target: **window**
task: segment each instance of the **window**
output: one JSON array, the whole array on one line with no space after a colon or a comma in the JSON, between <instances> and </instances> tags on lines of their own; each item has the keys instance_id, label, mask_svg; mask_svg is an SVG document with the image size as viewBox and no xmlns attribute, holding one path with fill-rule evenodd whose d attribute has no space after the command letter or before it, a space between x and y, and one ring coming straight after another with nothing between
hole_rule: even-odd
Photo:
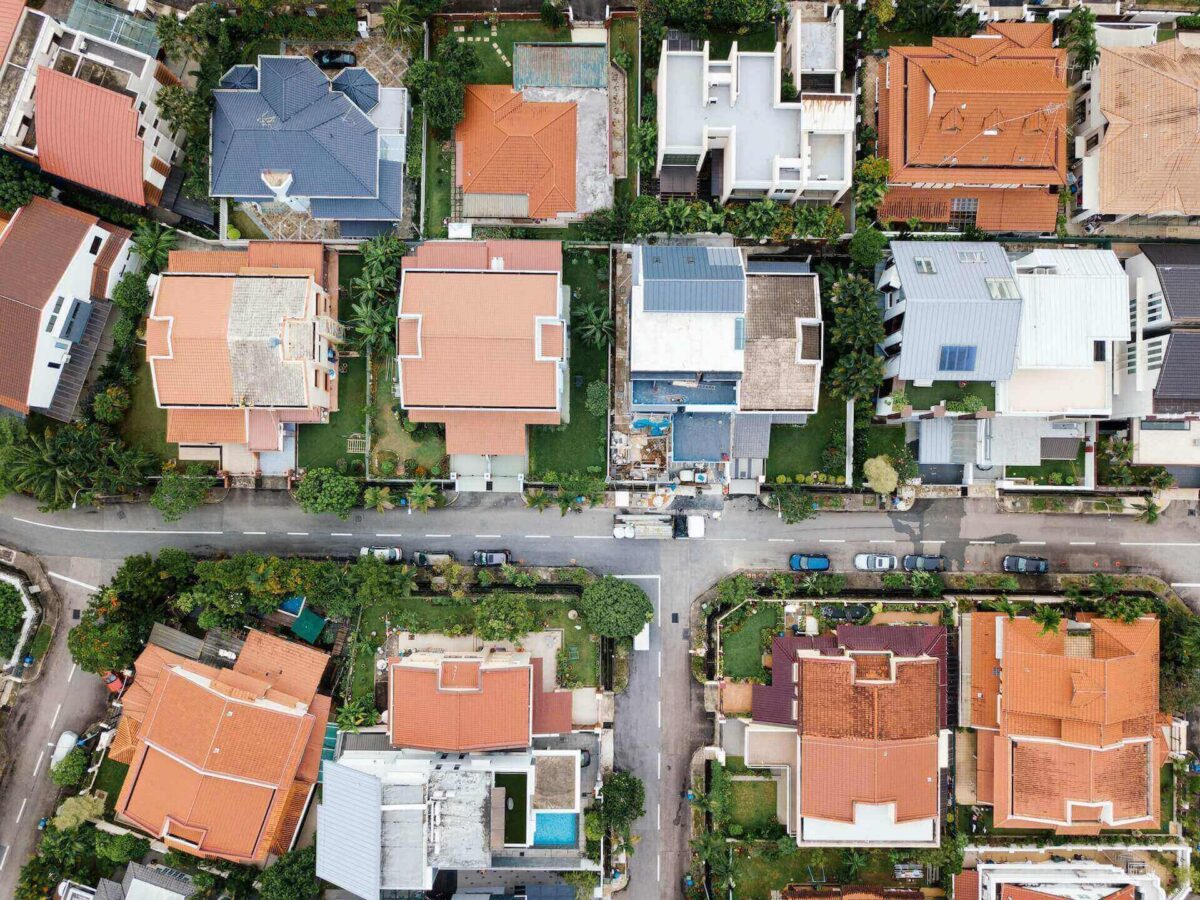
<instances>
[{"instance_id":1,"label":"window","mask_svg":"<svg viewBox=\"0 0 1200 900\"><path fill-rule=\"evenodd\" d=\"M984 263L984 253L980 250L959 250L958 255L959 261L966 264L975 263Z\"/></svg>"},{"instance_id":2,"label":"window","mask_svg":"<svg viewBox=\"0 0 1200 900\"><path fill-rule=\"evenodd\" d=\"M914 266L917 272L923 274L936 274L936 269L932 259L925 257L919 257L914 259Z\"/></svg>"},{"instance_id":3,"label":"window","mask_svg":"<svg viewBox=\"0 0 1200 900\"><path fill-rule=\"evenodd\" d=\"M1156 322L1165 318L1164 296L1160 290L1149 293L1147 300L1147 322Z\"/></svg>"},{"instance_id":4,"label":"window","mask_svg":"<svg viewBox=\"0 0 1200 900\"><path fill-rule=\"evenodd\" d=\"M1141 430L1183 431L1189 430L1189 422L1180 420L1143 420L1140 425Z\"/></svg>"},{"instance_id":5,"label":"window","mask_svg":"<svg viewBox=\"0 0 1200 900\"><path fill-rule=\"evenodd\" d=\"M52 311L55 314L59 313L65 301L64 297L60 296L57 299Z\"/></svg>"},{"instance_id":6,"label":"window","mask_svg":"<svg viewBox=\"0 0 1200 900\"><path fill-rule=\"evenodd\" d=\"M1076 105L1076 124L1083 124L1086 119L1087 111L1087 103L1085 98Z\"/></svg>"},{"instance_id":7,"label":"window","mask_svg":"<svg viewBox=\"0 0 1200 900\"><path fill-rule=\"evenodd\" d=\"M743 317L737 317L734 322L734 348L737 350L743 350L745 346L745 321Z\"/></svg>"},{"instance_id":8,"label":"window","mask_svg":"<svg viewBox=\"0 0 1200 900\"><path fill-rule=\"evenodd\" d=\"M52 332L56 323L58 316L56 315L51 315L45 330L47 333Z\"/></svg>"},{"instance_id":9,"label":"window","mask_svg":"<svg viewBox=\"0 0 1200 900\"><path fill-rule=\"evenodd\" d=\"M147 106L146 102L141 102L138 107L139 115L146 113Z\"/></svg>"},{"instance_id":10,"label":"window","mask_svg":"<svg viewBox=\"0 0 1200 900\"><path fill-rule=\"evenodd\" d=\"M1098 147L1100 136L1098 132L1087 138L1085 152L1090 152Z\"/></svg>"},{"instance_id":11,"label":"window","mask_svg":"<svg viewBox=\"0 0 1200 900\"><path fill-rule=\"evenodd\" d=\"M146 130L144 125L139 127L137 131L137 136L141 139L144 135Z\"/></svg>"},{"instance_id":12,"label":"window","mask_svg":"<svg viewBox=\"0 0 1200 900\"><path fill-rule=\"evenodd\" d=\"M93 238L89 251L89 255L97 255L104 240L98 236Z\"/></svg>"},{"instance_id":13,"label":"window","mask_svg":"<svg viewBox=\"0 0 1200 900\"><path fill-rule=\"evenodd\" d=\"M58 370L56 369L61 369L61 364L57 362L48 362L48 368Z\"/></svg>"},{"instance_id":14,"label":"window","mask_svg":"<svg viewBox=\"0 0 1200 900\"><path fill-rule=\"evenodd\" d=\"M1107 341L1098 340L1093 343L1093 358L1095 362L1102 362L1106 361L1107 355Z\"/></svg>"},{"instance_id":15,"label":"window","mask_svg":"<svg viewBox=\"0 0 1200 900\"><path fill-rule=\"evenodd\" d=\"M1019 293L1015 282L1012 278L998 277L985 279L989 293L992 299L1019 299Z\"/></svg>"},{"instance_id":16,"label":"window","mask_svg":"<svg viewBox=\"0 0 1200 900\"><path fill-rule=\"evenodd\" d=\"M971 372L975 370L976 354L977 348L973 346L953 345L946 345L941 347L940 351L939 370L951 372Z\"/></svg>"},{"instance_id":17,"label":"window","mask_svg":"<svg viewBox=\"0 0 1200 900\"><path fill-rule=\"evenodd\" d=\"M951 209L949 223L952 227L961 229L966 227L975 225L978 211L978 198L953 198L951 202ZM982 261L982 253L980 253L980 261Z\"/></svg>"}]
</instances>

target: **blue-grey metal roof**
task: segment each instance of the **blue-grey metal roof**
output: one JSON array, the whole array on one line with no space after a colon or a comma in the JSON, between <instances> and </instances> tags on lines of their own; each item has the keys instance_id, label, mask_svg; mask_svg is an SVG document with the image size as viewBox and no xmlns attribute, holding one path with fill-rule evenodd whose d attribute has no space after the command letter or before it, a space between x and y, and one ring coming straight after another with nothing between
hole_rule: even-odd
<instances>
[{"instance_id":1,"label":"blue-grey metal roof","mask_svg":"<svg viewBox=\"0 0 1200 900\"><path fill-rule=\"evenodd\" d=\"M574 887L565 884L543 885L532 884L525 886L525 895L528 900L574 900L576 895Z\"/></svg>"},{"instance_id":2,"label":"blue-grey metal roof","mask_svg":"<svg viewBox=\"0 0 1200 900\"><path fill-rule=\"evenodd\" d=\"M379 166L378 197L351 198L345 199L314 198L311 202L310 211L314 218L322 219L366 221L370 220L391 223L403 217L403 163L380 159Z\"/></svg>"},{"instance_id":3,"label":"blue-grey metal roof","mask_svg":"<svg viewBox=\"0 0 1200 900\"><path fill-rule=\"evenodd\" d=\"M258 70L255 65L247 64L239 64L231 67L222 78L219 84L220 88L241 89L258 89Z\"/></svg>"},{"instance_id":4,"label":"blue-grey metal roof","mask_svg":"<svg viewBox=\"0 0 1200 900\"><path fill-rule=\"evenodd\" d=\"M747 261L747 274L811 274L811 266L808 262L789 260L775 260L770 257L750 257Z\"/></svg>"},{"instance_id":5,"label":"blue-grey metal roof","mask_svg":"<svg viewBox=\"0 0 1200 900\"><path fill-rule=\"evenodd\" d=\"M380 90L379 82L365 69L361 67L344 68L333 80L333 89L344 94L365 113L370 113L379 102Z\"/></svg>"},{"instance_id":6,"label":"blue-grey metal roof","mask_svg":"<svg viewBox=\"0 0 1200 900\"><path fill-rule=\"evenodd\" d=\"M767 459L769 451L773 419L770 414L755 414L739 413L734 416L731 456L736 459L747 458Z\"/></svg>"},{"instance_id":7,"label":"blue-grey metal roof","mask_svg":"<svg viewBox=\"0 0 1200 900\"><path fill-rule=\"evenodd\" d=\"M346 95L332 90L331 84L312 60L302 57L259 57L257 89L222 89L214 91L215 105L212 122L211 194L216 197L240 197L259 198L272 196L261 178L264 171L290 172L293 180L289 194L298 197L375 197L378 179L379 149L377 127Z\"/></svg>"},{"instance_id":8,"label":"blue-grey metal roof","mask_svg":"<svg viewBox=\"0 0 1200 900\"><path fill-rule=\"evenodd\" d=\"M322 801L317 810L317 838L316 876L364 898L379 898L381 889L382 821L382 786L379 778L327 760L323 766Z\"/></svg>"},{"instance_id":9,"label":"blue-grey metal roof","mask_svg":"<svg viewBox=\"0 0 1200 900\"><path fill-rule=\"evenodd\" d=\"M352 221L340 220L339 225L339 233L341 237L360 240L364 240L383 235L391 234L395 228L395 222L381 221Z\"/></svg>"},{"instance_id":10,"label":"blue-grey metal roof","mask_svg":"<svg viewBox=\"0 0 1200 900\"><path fill-rule=\"evenodd\" d=\"M736 248L724 247L643 245L637 247L639 279L643 286L643 306L646 312L725 313L743 312L745 307L745 273L740 252Z\"/></svg>"},{"instance_id":11,"label":"blue-grey metal roof","mask_svg":"<svg viewBox=\"0 0 1200 900\"><path fill-rule=\"evenodd\" d=\"M1014 370L1022 308L1021 298L993 299L987 279L1006 279L1012 282L1011 291L1017 292L1014 270L1003 248L996 242L895 241L890 244L906 306L898 376L905 380L926 381L949 380L986 381L1007 380ZM941 348L945 346L975 347L974 369L970 372L941 370ZM933 272L919 271L915 261L923 258L931 261Z\"/></svg>"},{"instance_id":12,"label":"blue-grey metal roof","mask_svg":"<svg viewBox=\"0 0 1200 900\"><path fill-rule=\"evenodd\" d=\"M601 89L606 87L609 65L608 48L603 44L549 43L519 43L514 46L513 63L513 89L519 91L527 87L568 88L584 88Z\"/></svg>"}]
</instances>

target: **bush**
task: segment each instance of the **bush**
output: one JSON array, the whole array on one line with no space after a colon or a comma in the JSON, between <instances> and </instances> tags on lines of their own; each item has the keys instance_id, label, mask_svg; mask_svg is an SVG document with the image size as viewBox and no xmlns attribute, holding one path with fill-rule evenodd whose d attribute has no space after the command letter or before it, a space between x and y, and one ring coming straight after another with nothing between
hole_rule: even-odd
<instances>
[{"instance_id":1,"label":"bush","mask_svg":"<svg viewBox=\"0 0 1200 900\"><path fill-rule=\"evenodd\" d=\"M179 520L183 515L200 506L207 496L209 490L216 486L217 481L203 465L193 463L188 465L181 471L176 461L171 460L164 464L161 478L150 500L151 505L161 513L165 522L174 522Z\"/></svg>"},{"instance_id":2,"label":"bush","mask_svg":"<svg viewBox=\"0 0 1200 900\"><path fill-rule=\"evenodd\" d=\"M580 601L580 610L587 624L600 635L616 638L632 637L640 632L653 617L653 606L643 590L630 582L607 575L584 588Z\"/></svg>"},{"instance_id":3,"label":"bush","mask_svg":"<svg viewBox=\"0 0 1200 900\"><path fill-rule=\"evenodd\" d=\"M112 301L124 315L137 322L146 313L150 298L146 276L140 273L132 272L126 272L119 280L112 293Z\"/></svg>"},{"instance_id":4,"label":"bush","mask_svg":"<svg viewBox=\"0 0 1200 900\"><path fill-rule=\"evenodd\" d=\"M609 401L608 385L603 381L596 380L589 383L587 387L585 406L589 413L598 417L607 416Z\"/></svg>"},{"instance_id":5,"label":"bush","mask_svg":"<svg viewBox=\"0 0 1200 900\"><path fill-rule=\"evenodd\" d=\"M884 248L888 245L888 238L882 232L868 224L860 224L849 243L849 254L852 262L856 269L868 276L872 274L876 265L882 261Z\"/></svg>"},{"instance_id":6,"label":"bush","mask_svg":"<svg viewBox=\"0 0 1200 900\"><path fill-rule=\"evenodd\" d=\"M61 761L50 770L50 776L54 783L60 787L73 788L80 786L86 777L89 764L89 757L87 752L81 748L75 747Z\"/></svg>"},{"instance_id":7,"label":"bush","mask_svg":"<svg viewBox=\"0 0 1200 900\"><path fill-rule=\"evenodd\" d=\"M552 0L543 0L540 11L541 22L548 28L553 30L557 30L563 27L565 23L565 19L561 8Z\"/></svg>"},{"instance_id":8,"label":"bush","mask_svg":"<svg viewBox=\"0 0 1200 900\"><path fill-rule=\"evenodd\" d=\"M312 514L333 513L341 519L347 519L351 511L359 505L360 491L360 484L354 479L328 468L315 468L307 471L296 489L295 498L304 511ZM339 458L339 462L344 462L344 458Z\"/></svg>"},{"instance_id":9,"label":"bush","mask_svg":"<svg viewBox=\"0 0 1200 900\"><path fill-rule=\"evenodd\" d=\"M898 485L898 477L897 473L886 456L877 456L866 461L863 467L864 475L868 485L877 493L885 496L894 493Z\"/></svg>"},{"instance_id":10,"label":"bush","mask_svg":"<svg viewBox=\"0 0 1200 900\"><path fill-rule=\"evenodd\" d=\"M95 420L103 424L112 425L118 424L122 421L131 401L129 393L125 388L114 385L99 393L93 398L92 410Z\"/></svg>"},{"instance_id":11,"label":"bush","mask_svg":"<svg viewBox=\"0 0 1200 900\"><path fill-rule=\"evenodd\" d=\"M532 631L536 624L528 598L522 595L506 593L495 593L484 597L474 608L474 630L479 639L485 641L517 641Z\"/></svg>"}]
</instances>

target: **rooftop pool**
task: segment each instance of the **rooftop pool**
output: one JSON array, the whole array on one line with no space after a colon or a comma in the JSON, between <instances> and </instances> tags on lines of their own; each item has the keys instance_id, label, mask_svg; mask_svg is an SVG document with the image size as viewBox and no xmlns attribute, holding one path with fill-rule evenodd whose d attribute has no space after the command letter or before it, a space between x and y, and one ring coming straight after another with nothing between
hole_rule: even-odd
<instances>
[{"instance_id":1,"label":"rooftop pool","mask_svg":"<svg viewBox=\"0 0 1200 900\"><path fill-rule=\"evenodd\" d=\"M577 845L578 814L574 813L548 812L535 813L535 829L533 847L573 847Z\"/></svg>"}]
</instances>

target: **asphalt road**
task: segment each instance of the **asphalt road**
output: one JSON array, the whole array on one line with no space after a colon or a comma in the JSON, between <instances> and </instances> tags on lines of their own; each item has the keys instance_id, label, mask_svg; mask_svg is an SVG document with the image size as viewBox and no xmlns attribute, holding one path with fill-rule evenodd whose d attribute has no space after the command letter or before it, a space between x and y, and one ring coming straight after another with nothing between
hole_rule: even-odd
<instances>
[{"instance_id":1,"label":"asphalt road","mask_svg":"<svg viewBox=\"0 0 1200 900\"><path fill-rule=\"evenodd\" d=\"M43 515L26 498L10 497L0 503L0 541L42 555L51 573L98 585L124 556L172 545L202 552L256 551L283 554L356 554L360 546L395 544L405 549L451 549L462 556L477 548L506 548L526 564L574 564L635 579L657 604L649 651L635 652L628 691L617 700L616 763L640 776L647 785L647 815L635 825L636 851L631 861L631 898L676 897L687 859L684 781L690 756L708 737L700 690L691 678L685 631L690 601L726 573L742 568L779 568L795 550L829 553L835 569L849 569L855 552L932 552L945 554L954 570L996 571L1004 553L1025 553L1048 557L1057 571L1125 571L1157 574L1176 585L1181 595L1200 602L1200 533L1185 509L1172 507L1155 527L1123 518L1004 513L991 501L927 501L906 514L836 513L789 527L750 500L732 501L704 539L691 541L618 541L611 538L612 511L592 510L560 517L557 510L533 513L515 496L465 495L450 507L427 514L358 512L345 522L330 516L308 517L283 494L240 494L196 512L174 526L164 526L149 506L109 507ZM61 702L41 693L69 694L70 684L45 684L34 694L40 714ZM13 830L6 806L19 787L0 798L0 843L9 843ZM26 756L47 739L48 722L22 734ZM0 876L7 879L14 863L7 862Z\"/></svg>"}]
</instances>

